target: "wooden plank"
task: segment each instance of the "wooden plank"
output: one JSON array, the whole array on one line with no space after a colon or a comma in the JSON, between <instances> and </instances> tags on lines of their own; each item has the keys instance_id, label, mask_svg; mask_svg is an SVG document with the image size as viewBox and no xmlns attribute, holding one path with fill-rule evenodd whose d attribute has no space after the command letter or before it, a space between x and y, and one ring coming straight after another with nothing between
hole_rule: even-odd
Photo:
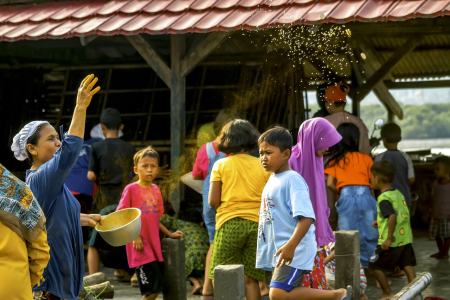
<instances>
[{"instance_id":1,"label":"wooden plank","mask_svg":"<svg viewBox=\"0 0 450 300\"><path fill-rule=\"evenodd\" d=\"M101 90L97 93L98 95L107 93L109 94L132 93L138 93L155 92L168 91L171 89L167 88L150 88L146 89L122 89L118 90L114 89L106 90ZM232 89L237 89L241 86L237 85L209 85L207 86L196 86L186 87L186 90L193 90L197 89L210 90L223 89L221 90ZM72 95L76 95L77 91L68 91L64 93L49 93L48 96Z\"/></svg>"},{"instance_id":2,"label":"wooden plank","mask_svg":"<svg viewBox=\"0 0 450 300\"><path fill-rule=\"evenodd\" d=\"M450 80L433 80L431 81L415 81L399 82L385 81L384 84L388 89L407 89L438 88L445 88L450 87Z\"/></svg>"},{"instance_id":3,"label":"wooden plank","mask_svg":"<svg viewBox=\"0 0 450 300\"><path fill-rule=\"evenodd\" d=\"M144 59L152 68L165 83L170 89L172 86L172 80L171 76L172 76L170 68L167 65L154 49L150 45L144 38L142 35L138 34L139 35L125 36L127 39Z\"/></svg>"},{"instance_id":4,"label":"wooden plank","mask_svg":"<svg viewBox=\"0 0 450 300\"><path fill-rule=\"evenodd\" d=\"M412 37L405 42L402 46L398 48L396 52L371 76L363 86L359 93L360 99L364 99L377 84L382 81L385 76L389 74L389 73L401 60L406 55L413 50L416 46L422 39L422 37Z\"/></svg>"},{"instance_id":5,"label":"wooden plank","mask_svg":"<svg viewBox=\"0 0 450 300\"><path fill-rule=\"evenodd\" d=\"M193 69L213 51L227 38L231 35L232 32L212 32L207 35L207 37L198 44L197 47L182 59L181 64L181 76L184 77L188 75Z\"/></svg>"},{"instance_id":6,"label":"wooden plank","mask_svg":"<svg viewBox=\"0 0 450 300\"><path fill-rule=\"evenodd\" d=\"M378 82L375 86L373 90L375 94L380 101L387 109L396 115L399 119L403 119L403 113L402 109L396 101L383 82ZM359 46L369 59L367 61L357 64L353 62L353 67L361 68L366 76L372 76L381 66L375 51L373 48L368 46L364 43L360 43ZM356 50L357 45L353 48L355 57L359 57ZM358 94L357 101L361 101L365 98L360 98L361 94Z\"/></svg>"},{"instance_id":7,"label":"wooden plank","mask_svg":"<svg viewBox=\"0 0 450 300\"><path fill-rule=\"evenodd\" d=\"M170 35L171 41L171 77L172 81L171 88L171 159L171 168L176 173L180 171L180 159L184 153L185 125L185 107L186 85L186 78L181 73L181 67L182 59L185 54L185 34ZM177 215L180 207L180 202L183 196L183 192L181 184L176 177L172 185L174 187L170 194L170 200Z\"/></svg>"},{"instance_id":8,"label":"wooden plank","mask_svg":"<svg viewBox=\"0 0 450 300\"><path fill-rule=\"evenodd\" d=\"M60 109L57 116L56 128L58 129L60 124L63 112L65 100L65 94L64 94L66 91L68 83L70 72L68 69L65 73L63 89L63 94L61 95L60 108Z\"/></svg>"},{"instance_id":9,"label":"wooden plank","mask_svg":"<svg viewBox=\"0 0 450 300\"><path fill-rule=\"evenodd\" d=\"M151 120L152 113L153 109L153 105L154 101L155 92L152 92L151 100L149 109L148 114L145 130L143 138L143 142L145 142L147 137ZM154 77L153 88L157 87L156 86L157 80L157 75L156 73Z\"/></svg>"},{"instance_id":10,"label":"wooden plank","mask_svg":"<svg viewBox=\"0 0 450 300\"><path fill-rule=\"evenodd\" d=\"M201 99L203 91L204 79L205 81L207 67L205 66L204 65L203 69L201 81L200 85L200 89L196 105L195 113L193 123L193 130L196 130L197 123L200 109Z\"/></svg>"},{"instance_id":11,"label":"wooden plank","mask_svg":"<svg viewBox=\"0 0 450 300\"><path fill-rule=\"evenodd\" d=\"M107 81L104 97L103 95L103 99L102 110L105 110L108 98L108 93L110 86L112 74L112 68L111 68L108 70Z\"/></svg>"},{"instance_id":12,"label":"wooden plank","mask_svg":"<svg viewBox=\"0 0 450 300\"><path fill-rule=\"evenodd\" d=\"M313 59L308 60L315 68L327 78L327 80L334 82L345 82L345 81L342 77L338 75L322 61L319 59L317 57L314 61Z\"/></svg>"}]
</instances>

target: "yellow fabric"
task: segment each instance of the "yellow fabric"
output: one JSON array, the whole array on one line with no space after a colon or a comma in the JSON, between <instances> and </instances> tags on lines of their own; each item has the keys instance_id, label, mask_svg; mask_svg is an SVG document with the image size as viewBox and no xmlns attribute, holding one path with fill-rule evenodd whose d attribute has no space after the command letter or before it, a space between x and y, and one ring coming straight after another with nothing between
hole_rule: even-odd
<instances>
[{"instance_id":1,"label":"yellow fabric","mask_svg":"<svg viewBox=\"0 0 450 300\"><path fill-rule=\"evenodd\" d=\"M217 210L216 219L216 230L220 229L223 224L229 220L237 217L250 220L255 222L259 222L259 212L261 201L261 196L265 185L270 177L271 173L265 171L262 166L259 159L247 154L236 154L217 161L214 165L211 174L210 182L217 181L222 182L221 203Z\"/></svg>"},{"instance_id":2,"label":"yellow fabric","mask_svg":"<svg viewBox=\"0 0 450 300\"><path fill-rule=\"evenodd\" d=\"M46 230L43 230L32 243L26 242L0 221L0 230L1 234L0 243L0 276L0 299L17 300L28 300L33 299L32 290L33 286L40 282L45 267L46 267L50 257L49 252L50 249L47 243L47 235Z\"/></svg>"},{"instance_id":3,"label":"yellow fabric","mask_svg":"<svg viewBox=\"0 0 450 300\"><path fill-rule=\"evenodd\" d=\"M197 147L200 147L209 142L211 142L215 140L217 136L216 135L214 131L214 122L210 122L212 123L207 123L201 126L198 132L197 137Z\"/></svg>"}]
</instances>

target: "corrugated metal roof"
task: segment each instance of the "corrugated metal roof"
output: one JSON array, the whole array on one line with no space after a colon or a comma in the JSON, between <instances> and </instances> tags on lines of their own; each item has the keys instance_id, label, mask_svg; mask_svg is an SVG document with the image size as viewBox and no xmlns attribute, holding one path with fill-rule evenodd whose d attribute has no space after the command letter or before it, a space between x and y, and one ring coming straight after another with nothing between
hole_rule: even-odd
<instances>
[{"instance_id":1,"label":"corrugated metal roof","mask_svg":"<svg viewBox=\"0 0 450 300\"><path fill-rule=\"evenodd\" d=\"M73 1L21 6L0 6L0 41L15 41L24 39L67 38L78 36L100 35L107 36L120 34L131 35L142 33L153 34L170 34L196 32L228 31L242 29L252 30L289 25L328 23L343 23L357 21L365 22L388 21L400 21L415 18L431 18L450 15L450 0L252 0L117 0L113 1L90 0L86 1Z\"/></svg>"}]
</instances>

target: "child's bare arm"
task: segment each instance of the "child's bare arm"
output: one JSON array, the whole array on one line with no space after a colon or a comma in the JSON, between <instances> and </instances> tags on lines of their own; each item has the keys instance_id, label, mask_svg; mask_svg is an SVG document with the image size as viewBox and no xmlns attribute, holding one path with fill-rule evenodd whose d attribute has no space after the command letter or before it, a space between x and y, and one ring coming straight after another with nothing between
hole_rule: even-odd
<instances>
[{"instance_id":1,"label":"child's bare arm","mask_svg":"<svg viewBox=\"0 0 450 300\"><path fill-rule=\"evenodd\" d=\"M174 239L178 239L183 237L183 233L181 231L177 230L177 231L173 233L168 230L161 222L159 226L160 228L160 229L164 234L170 238Z\"/></svg>"},{"instance_id":2,"label":"child's bare arm","mask_svg":"<svg viewBox=\"0 0 450 300\"><path fill-rule=\"evenodd\" d=\"M392 240L396 225L396 216L395 214L391 214L390 216L389 214L388 229L388 236L381 246L382 250L388 250L389 247L392 242Z\"/></svg>"},{"instance_id":3,"label":"child's bare arm","mask_svg":"<svg viewBox=\"0 0 450 300\"><path fill-rule=\"evenodd\" d=\"M214 181L210 183L210 187L208 199L208 202L211 207L216 210L220 205L221 199L221 195L222 183L219 181Z\"/></svg>"},{"instance_id":4,"label":"child's bare arm","mask_svg":"<svg viewBox=\"0 0 450 300\"><path fill-rule=\"evenodd\" d=\"M135 251L142 252L143 250L143 242L141 238L142 237L138 237L137 239L133 241L133 248Z\"/></svg>"},{"instance_id":5,"label":"child's bare arm","mask_svg":"<svg viewBox=\"0 0 450 300\"><path fill-rule=\"evenodd\" d=\"M329 255L325 258L324 263L325 265L329 263L331 261L335 259L335 252L334 250L329 254L331 255Z\"/></svg>"},{"instance_id":6,"label":"child's bare arm","mask_svg":"<svg viewBox=\"0 0 450 300\"><path fill-rule=\"evenodd\" d=\"M337 194L339 194L336 187L337 182L335 178L333 176L329 175L328 174L327 182L327 186L329 189Z\"/></svg>"},{"instance_id":7,"label":"child's bare arm","mask_svg":"<svg viewBox=\"0 0 450 300\"><path fill-rule=\"evenodd\" d=\"M292 262L296 248L304 237L313 223L314 219L310 218L302 218L298 222L295 230L292 236L286 244L279 249L275 255L275 257L280 255L276 268L281 267Z\"/></svg>"}]
</instances>

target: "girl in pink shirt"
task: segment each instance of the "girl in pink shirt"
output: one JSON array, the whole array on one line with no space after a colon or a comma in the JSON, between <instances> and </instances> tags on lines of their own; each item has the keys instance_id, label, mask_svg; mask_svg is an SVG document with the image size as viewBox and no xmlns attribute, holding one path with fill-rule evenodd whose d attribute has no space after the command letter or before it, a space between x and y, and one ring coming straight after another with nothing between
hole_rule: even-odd
<instances>
[{"instance_id":1,"label":"girl in pink shirt","mask_svg":"<svg viewBox=\"0 0 450 300\"><path fill-rule=\"evenodd\" d=\"M136 273L143 300L152 300L156 298L160 292L164 289L165 281L163 273L163 259L159 235L159 229L170 238L181 238L184 234L179 231L172 233L163 225L158 222L164 211L162 196L158 187L152 183L159 171L159 154L149 146L135 154L134 159L134 171L139 177L138 182L127 185L124 190L119 204L117 210L134 207L141 210L141 232L139 237L134 241L126 245L128 263L131 268L136 268Z\"/></svg>"}]
</instances>

